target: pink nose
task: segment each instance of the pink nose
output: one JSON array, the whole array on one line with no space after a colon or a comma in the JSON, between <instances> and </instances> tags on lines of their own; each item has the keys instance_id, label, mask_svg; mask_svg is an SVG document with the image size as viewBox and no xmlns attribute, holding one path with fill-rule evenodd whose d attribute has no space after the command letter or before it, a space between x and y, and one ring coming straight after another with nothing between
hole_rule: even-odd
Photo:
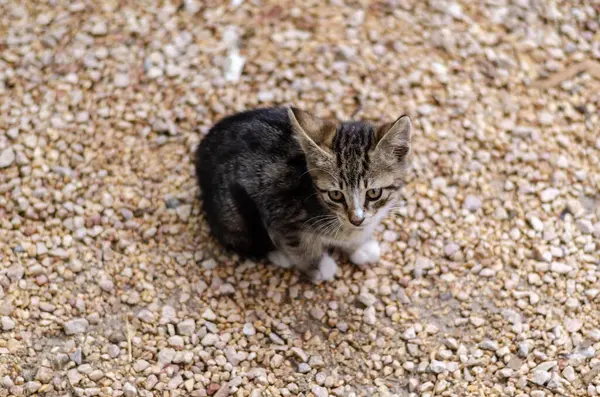
<instances>
[{"instance_id":1,"label":"pink nose","mask_svg":"<svg viewBox=\"0 0 600 397\"><path fill-rule=\"evenodd\" d=\"M349 216L349 220L353 225L358 226L362 224L364 220L364 217L359 217L354 214L350 214Z\"/></svg>"}]
</instances>

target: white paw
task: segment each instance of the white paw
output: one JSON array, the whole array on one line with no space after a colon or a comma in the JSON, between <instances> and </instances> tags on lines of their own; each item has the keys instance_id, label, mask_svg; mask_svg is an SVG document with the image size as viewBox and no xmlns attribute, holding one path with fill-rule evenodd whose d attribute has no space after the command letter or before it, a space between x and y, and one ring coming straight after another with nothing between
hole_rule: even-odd
<instances>
[{"instance_id":1,"label":"white paw","mask_svg":"<svg viewBox=\"0 0 600 397\"><path fill-rule=\"evenodd\" d=\"M333 258L331 258L328 254L324 254L320 260L318 267L318 269L315 273L313 278L315 282L326 281L332 280L334 278L337 271L337 265Z\"/></svg>"},{"instance_id":2,"label":"white paw","mask_svg":"<svg viewBox=\"0 0 600 397\"><path fill-rule=\"evenodd\" d=\"M270 262L279 267L287 269L292 267L292 264L287 255L283 252L278 250L279 251L272 251L268 253L268 258Z\"/></svg>"},{"instance_id":3,"label":"white paw","mask_svg":"<svg viewBox=\"0 0 600 397\"><path fill-rule=\"evenodd\" d=\"M362 245L351 254L350 257L351 262L359 266L363 266L367 264L375 263L379 260L381 253L380 247L378 243L374 240L370 240Z\"/></svg>"}]
</instances>

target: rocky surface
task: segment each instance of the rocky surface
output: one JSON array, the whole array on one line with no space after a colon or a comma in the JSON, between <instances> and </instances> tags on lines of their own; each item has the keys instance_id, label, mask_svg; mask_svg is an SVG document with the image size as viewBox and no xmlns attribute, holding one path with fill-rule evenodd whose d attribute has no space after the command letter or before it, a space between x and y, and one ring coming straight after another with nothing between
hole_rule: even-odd
<instances>
[{"instance_id":1,"label":"rocky surface","mask_svg":"<svg viewBox=\"0 0 600 397\"><path fill-rule=\"evenodd\" d=\"M0 395L97 396L438 396L442 395L529 396L591 396L600 394L599 240L600 236L600 83L591 71L576 74L549 88L534 84L581 62L600 60L599 8L594 2L525 0L473 2L399 0L277 2L193 0L159 1L58 1L50 3L0 1L0 384ZM294 104L324 116L349 117L361 102L363 118L388 121L406 112L415 121L414 164L398 210L377 232L385 254L379 264L363 271L344 262L335 281L317 286L303 282L295 272L237 258L222 251L209 236L198 205L192 165L193 149L213 122L231 112L263 105Z\"/></svg>"}]
</instances>

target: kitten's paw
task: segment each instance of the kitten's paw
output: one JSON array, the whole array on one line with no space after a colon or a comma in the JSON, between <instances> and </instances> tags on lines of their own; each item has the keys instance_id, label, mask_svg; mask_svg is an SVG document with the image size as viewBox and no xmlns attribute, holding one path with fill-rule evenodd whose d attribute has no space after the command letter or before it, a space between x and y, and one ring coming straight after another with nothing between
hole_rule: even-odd
<instances>
[{"instance_id":1,"label":"kitten's paw","mask_svg":"<svg viewBox=\"0 0 600 397\"><path fill-rule=\"evenodd\" d=\"M326 254L324 254L321 258L318 265L318 269L313 269L311 276L313 282L318 283L324 281L328 281L333 280L335 276L337 271L337 265L333 258Z\"/></svg>"},{"instance_id":2,"label":"kitten's paw","mask_svg":"<svg viewBox=\"0 0 600 397\"><path fill-rule=\"evenodd\" d=\"M379 244L374 240L370 240L362 245L351 254L350 257L351 262L360 267L370 264L375 263L380 259L381 251Z\"/></svg>"},{"instance_id":3,"label":"kitten's paw","mask_svg":"<svg viewBox=\"0 0 600 397\"><path fill-rule=\"evenodd\" d=\"M293 267L292 266L292 264L288 256L283 252L278 250L276 251L272 251L268 253L268 258L270 262L277 266L285 269Z\"/></svg>"}]
</instances>

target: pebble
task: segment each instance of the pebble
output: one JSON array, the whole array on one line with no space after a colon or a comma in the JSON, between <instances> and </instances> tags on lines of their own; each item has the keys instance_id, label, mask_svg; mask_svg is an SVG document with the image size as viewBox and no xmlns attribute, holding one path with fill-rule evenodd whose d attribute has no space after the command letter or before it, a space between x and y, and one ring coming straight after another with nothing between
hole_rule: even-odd
<instances>
[{"instance_id":1,"label":"pebble","mask_svg":"<svg viewBox=\"0 0 600 397\"><path fill-rule=\"evenodd\" d=\"M53 372L50 368L44 367L40 367L37 372L35 378L37 380L44 384L50 383L53 377Z\"/></svg>"},{"instance_id":2,"label":"pebble","mask_svg":"<svg viewBox=\"0 0 600 397\"><path fill-rule=\"evenodd\" d=\"M567 317L565 320L565 328L568 332L572 333L577 332L583 327L583 322L580 320L576 318Z\"/></svg>"},{"instance_id":3,"label":"pebble","mask_svg":"<svg viewBox=\"0 0 600 397\"><path fill-rule=\"evenodd\" d=\"M560 262L552 262L550 266L550 270L555 273L560 274L566 274L572 271L573 270L570 266Z\"/></svg>"},{"instance_id":4,"label":"pebble","mask_svg":"<svg viewBox=\"0 0 600 397\"><path fill-rule=\"evenodd\" d=\"M78 318L65 322L63 326L64 330L67 335L72 335L84 333L86 332L89 326L89 322L85 319L81 318Z\"/></svg>"},{"instance_id":5,"label":"pebble","mask_svg":"<svg viewBox=\"0 0 600 397\"><path fill-rule=\"evenodd\" d=\"M329 394L326 388L317 385L313 385L315 386L312 386L311 391L315 396L316 397L327 397L330 395Z\"/></svg>"},{"instance_id":6,"label":"pebble","mask_svg":"<svg viewBox=\"0 0 600 397\"><path fill-rule=\"evenodd\" d=\"M479 346L480 349L490 351L494 351L498 350L499 347L497 342L492 340L487 339L480 343Z\"/></svg>"},{"instance_id":7,"label":"pebble","mask_svg":"<svg viewBox=\"0 0 600 397\"><path fill-rule=\"evenodd\" d=\"M87 376L93 381L98 381L104 377L104 373L100 370L94 370Z\"/></svg>"},{"instance_id":8,"label":"pebble","mask_svg":"<svg viewBox=\"0 0 600 397\"><path fill-rule=\"evenodd\" d=\"M2 316L0 321L2 328L3 331L9 331L15 328L16 324L14 320L11 318L7 316Z\"/></svg>"},{"instance_id":9,"label":"pebble","mask_svg":"<svg viewBox=\"0 0 600 397\"><path fill-rule=\"evenodd\" d=\"M363 313L363 320L366 324L371 325L375 325L377 321L375 309L372 305L371 307L366 308Z\"/></svg>"},{"instance_id":10,"label":"pebble","mask_svg":"<svg viewBox=\"0 0 600 397\"><path fill-rule=\"evenodd\" d=\"M191 319L187 319L182 321L177 324L178 333L185 336L189 336L193 334L195 330L196 325L195 324L195 320Z\"/></svg>"},{"instance_id":11,"label":"pebble","mask_svg":"<svg viewBox=\"0 0 600 397\"><path fill-rule=\"evenodd\" d=\"M213 334L208 334L202 338L201 343L204 346L212 346L219 341L219 337L217 335Z\"/></svg>"},{"instance_id":12,"label":"pebble","mask_svg":"<svg viewBox=\"0 0 600 397\"><path fill-rule=\"evenodd\" d=\"M540 197L541 201L545 203L554 201L558 196L559 196L560 192L558 189L554 188L547 188L540 193Z\"/></svg>"},{"instance_id":13,"label":"pebble","mask_svg":"<svg viewBox=\"0 0 600 397\"><path fill-rule=\"evenodd\" d=\"M311 371L311 367L306 363L300 363L298 366L298 372L301 373L307 373Z\"/></svg>"},{"instance_id":14,"label":"pebble","mask_svg":"<svg viewBox=\"0 0 600 397\"><path fill-rule=\"evenodd\" d=\"M361 292L359 295L358 299L361 303L367 307L373 306L377 301L377 299L374 295L367 292Z\"/></svg>"},{"instance_id":15,"label":"pebble","mask_svg":"<svg viewBox=\"0 0 600 397\"><path fill-rule=\"evenodd\" d=\"M446 365L444 362L436 360L432 360L429 367L431 371L432 372L438 374L442 373L447 370Z\"/></svg>"},{"instance_id":16,"label":"pebble","mask_svg":"<svg viewBox=\"0 0 600 397\"><path fill-rule=\"evenodd\" d=\"M130 85L129 75L126 73L116 73L114 76L113 83L115 87L120 88L124 88Z\"/></svg>"},{"instance_id":17,"label":"pebble","mask_svg":"<svg viewBox=\"0 0 600 397\"><path fill-rule=\"evenodd\" d=\"M14 149L12 147L8 147L0 152L0 169L2 168L6 168L10 166L14 163L16 157Z\"/></svg>"},{"instance_id":18,"label":"pebble","mask_svg":"<svg viewBox=\"0 0 600 397\"><path fill-rule=\"evenodd\" d=\"M481 198L477 196L471 195L467 195L464 202L463 207L468 210L472 212L474 212L481 208L482 204Z\"/></svg>"},{"instance_id":19,"label":"pebble","mask_svg":"<svg viewBox=\"0 0 600 397\"><path fill-rule=\"evenodd\" d=\"M150 364L145 360L141 359L138 359L133 365L133 369L137 372L141 372L148 368ZM159 359L160 361L160 357L159 355Z\"/></svg>"},{"instance_id":20,"label":"pebble","mask_svg":"<svg viewBox=\"0 0 600 397\"><path fill-rule=\"evenodd\" d=\"M534 370L533 375L533 382L538 385L544 385L550 380L551 376L552 375L548 372L543 370Z\"/></svg>"},{"instance_id":21,"label":"pebble","mask_svg":"<svg viewBox=\"0 0 600 397\"><path fill-rule=\"evenodd\" d=\"M170 348L162 348L158 353L158 357L157 355L158 362L162 365L170 364L173 360L175 358L176 352L174 349Z\"/></svg>"},{"instance_id":22,"label":"pebble","mask_svg":"<svg viewBox=\"0 0 600 397\"><path fill-rule=\"evenodd\" d=\"M563 377L568 381L571 382L575 381L576 377L575 371L573 367L569 365L570 366L566 366L562 372Z\"/></svg>"},{"instance_id":23,"label":"pebble","mask_svg":"<svg viewBox=\"0 0 600 397\"><path fill-rule=\"evenodd\" d=\"M133 397L137 396L138 392L136 387L131 384L131 383L128 382L124 384L123 389L123 395L126 397Z\"/></svg>"},{"instance_id":24,"label":"pebble","mask_svg":"<svg viewBox=\"0 0 600 397\"><path fill-rule=\"evenodd\" d=\"M245 325L244 323L243 329L242 331L244 335L248 336L252 336L256 334L256 331L252 323L247 323Z\"/></svg>"},{"instance_id":25,"label":"pebble","mask_svg":"<svg viewBox=\"0 0 600 397\"><path fill-rule=\"evenodd\" d=\"M202 267L207 270L211 270L216 268L217 267L217 263L214 259L210 258L211 259L204 260L201 264Z\"/></svg>"}]
</instances>

